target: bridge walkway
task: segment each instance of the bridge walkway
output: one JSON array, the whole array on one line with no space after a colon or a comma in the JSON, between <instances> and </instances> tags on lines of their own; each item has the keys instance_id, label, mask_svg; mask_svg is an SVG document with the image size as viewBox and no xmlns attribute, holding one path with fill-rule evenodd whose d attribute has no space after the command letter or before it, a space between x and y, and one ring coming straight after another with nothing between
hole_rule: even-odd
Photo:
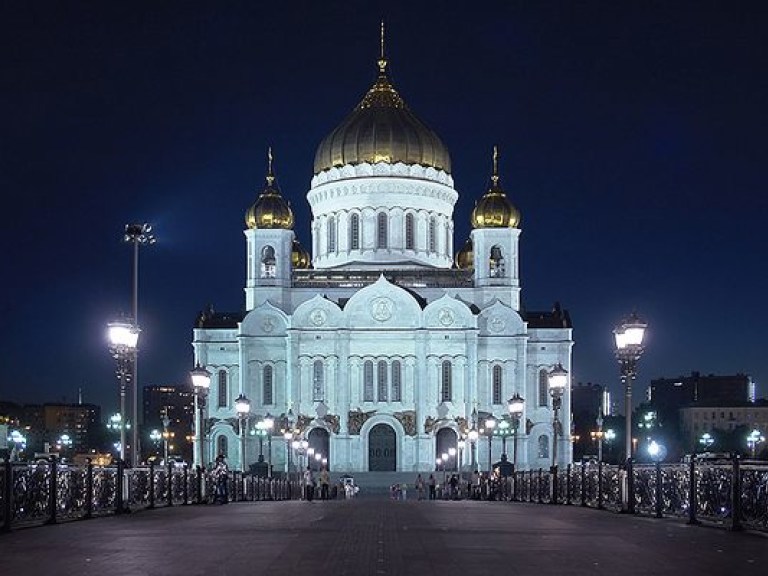
<instances>
[{"instance_id":1,"label":"bridge walkway","mask_svg":"<svg viewBox=\"0 0 768 576\"><path fill-rule=\"evenodd\" d=\"M180 506L14 531L0 536L0 562L3 574L78 576L145 576L249 575L396 576L601 575L763 575L768 564L768 540L765 535L688 525L676 520L619 515L580 507L474 501L394 501L383 498L362 497L351 500L327 501L241 502L224 505Z\"/></svg>"}]
</instances>

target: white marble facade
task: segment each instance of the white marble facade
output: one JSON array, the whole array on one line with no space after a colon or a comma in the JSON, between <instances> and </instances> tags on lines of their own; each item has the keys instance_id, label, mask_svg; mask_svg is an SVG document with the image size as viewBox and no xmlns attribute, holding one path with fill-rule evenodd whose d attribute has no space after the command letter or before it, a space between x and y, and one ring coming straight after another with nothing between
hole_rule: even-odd
<instances>
[{"instance_id":1,"label":"white marble facade","mask_svg":"<svg viewBox=\"0 0 768 576\"><path fill-rule=\"evenodd\" d=\"M527 401L517 441L517 468L547 468L551 463L553 426L552 402L546 386L546 374L558 362L571 372L572 331L568 314L557 307L544 313L521 313L518 256L519 228L474 228L471 236L476 249L474 269L459 270L454 267L453 208L458 196L449 173L432 167L383 162L333 167L314 175L307 198L312 211L312 270L293 270L290 251L296 233L291 229L249 229L245 232L247 252L244 315L204 311L194 329L194 357L213 374L205 416L206 460L225 450L231 466L256 462L259 451L258 437L247 435L246 455L241 455L234 401L242 392L253 402L250 428L267 413L277 418L270 449L274 471L286 471L289 449L282 433L290 410L297 432L326 457L333 472L370 470L431 471L437 457L466 433L474 409L479 415L479 428L487 415L506 416L508 399L517 393ZM562 431L557 451L559 464L570 463L570 392L566 390L561 413ZM476 453L479 468L488 470L488 439L481 436ZM504 267L492 267L483 255L493 250L504 255ZM493 461L501 456L502 439L492 438ZM262 257L267 249L276 263L265 273ZM468 442L461 467L468 469L472 458ZM512 437L505 450L512 460ZM269 443L262 444L266 460Z\"/></svg>"}]
</instances>

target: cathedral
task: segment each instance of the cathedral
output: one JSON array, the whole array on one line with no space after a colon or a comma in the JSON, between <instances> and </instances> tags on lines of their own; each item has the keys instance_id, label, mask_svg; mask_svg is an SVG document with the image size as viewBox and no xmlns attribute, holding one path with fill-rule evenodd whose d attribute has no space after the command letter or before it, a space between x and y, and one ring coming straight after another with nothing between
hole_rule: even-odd
<instances>
[{"instance_id":1,"label":"cathedral","mask_svg":"<svg viewBox=\"0 0 768 576\"><path fill-rule=\"evenodd\" d=\"M377 79L350 114L321 141L315 154L313 175L306 198L311 208L311 255L296 239L293 210L277 185L270 151L265 187L245 213L245 304L243 313L201 312L193 330L194 358L213 375L202 418L204 464L225 453L231 466L247 468L262 456L277 474L307 464L308 452L334 472L435 470L437 459L448 453L447 470L485 469L508 453L518 469L549 468L554 454L559 465L571 462L570 383L565 388L557 422L547 376L558 364L571 371L572 329L569 313L556 304L551 311L531 312L522 307L519 268L520 213L502 186L495 149L488 189L480 192L471 215L472 232L459 252L454 253L454 206L459 196L453 182L450 153L438 136L411 111L390 80L382 42ZM508 402L514 396L525 400L514 435L510 435ZM234 404L243 396L250 401L250 413L243 430ZM263 422L267 416L275 421L265 439Z\"/></svg>"}]
</instances>

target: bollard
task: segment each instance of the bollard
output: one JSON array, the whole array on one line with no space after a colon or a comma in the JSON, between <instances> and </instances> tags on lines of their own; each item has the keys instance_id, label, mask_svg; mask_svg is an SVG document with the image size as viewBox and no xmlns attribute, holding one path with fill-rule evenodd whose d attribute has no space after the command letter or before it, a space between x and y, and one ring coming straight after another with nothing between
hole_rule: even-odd
<instances>
[{"instance_id":1,"label":"bollard","mask_svg":"<svg viewBox=\"0 0 768 576\"><path fill-rule=\"evenodd\" d=\"M51 465L49 480L49 517L45 524L53 524L57 523L57 493L58 473L56 457L53 454L50 458L50 467Z\"/></svg>"},{"instance_id":2,"label":"bollard","mask_svg":"<svg viewBox=\"0 0 768 576\"><path fill-rule=\"evenodd\" d=\"M155 483L154 462L150 462L149 469L149 483L148 481L149 489L149 500L148 509L155 509Z\"/></svg>"},{"instance_id":3,"label":"bollard","mask_svg":"<svg viewBox=\"0 0 768 576\"><path fill-rule=\"evenodd\" d=\"M115 514L118 515L124 513L123 502L123 497L124 463L122 459L118 459L117 464L116 489L116 507Z\"/></svg>"},{"instance_id":4,"label":"bollard","mask_svg":"<svg viewBox=\"0 0 768 576\"><path fill-rule=\"evenodd\" d=\"M169 460L167 463L167 478L166 482L167 496L167 506L173 506L173 491L172 487L173 479L173 461Z\"/></svg>"},{"instance_id":5,"label":"bollard","mask_svg":"<svg viewBox=\"0 0 768 576\"><path fill-rule=\"evenodd\" d=\"M188 493L188 483L189 481L188 466L186 462L183 465L183 505L189 505L188 498L189 494Z\"/></svg>"},{"instance_id":6,"label":"bollard","mask_svg":"<svg viewBox=\"0 0 768 576\"><path fill-rule=\"evenodd\" d=\"M85 501L86 508L84 518L91 518L93 511L93 464L91 458L86 458L87 465L86 466L86 496L85 494L86 502Z\"/></svg>"},{"instance_id":7,"label":"bollard","mask_svg":"<svg viewBox=\"0 0 768 576\"><path fill-rule=\"evenodd\" d=\"M742 484L740 470L740 463L739 456L737 455L733 457L732 473L731 508L731 521L732 519L730 530L735 531L741 531L742 529L741 521L742 511L742 504L741 500Z\"/></svg>"},{"instance_id":8,"label":"bollard","mask_svg":"<svg viewBox=\"0 0 768 576\"><path fill-rule=\"evenodd\" d=\"M586 501L586 463L582 458L581 465L581 506L585 508L587 504Z\"/></svg>"},{"instance_id":9,"label":"bollard","mask_svg":"<svg viewBox=\"0 0 768 576\"><path fill-rule=\"evenodd\" d=\"M10 458L6 458L4 465L4 514L3 531L6 532L10 531L13 514L13 504L12 497L13 493L12 489L13 481L13 467Z\"/></svg>"},{"instance_id":10,"label":"bollard","mask_svg":"<svg viewBox=\"0 0 768 576\"><path fill-rule=\"evenodd\" d=\"M635 514L635 499L634 482L633 461L631 457L627 459L627 508L626 512L630 514Z\"/></svg>"},{"instance_id":11,"label":"bollard","mask_svg":"<svg viewBox=\"0 0 768 576\"><path fill-rule=\"evenodd\" d=\"M601 459L598 463L597 484L597 508L603 510L603 483L602 479L603 475L602 472L603 464Z\"/></svg>"},{"instance_id":12,"label":"bollard","mask_svg":"<svg viewBox=\"0 0 768 576\"><path fill-rule=\"evenodd\" d=\"M695 464L696 458L695 452L690 456L689 469L688 519L688 524L693 525L701 524L700 523L697 518L697 505L698 501L697 496L697 488Z\"/></svg>"},{"instance_id":13,"label":"bollard","mask_svg":"<svg viewBox=\"0 0 768 576\"><path fill-rule=\"evenodd\" d=\"M655 507L655 514L656 518L662 518L663 504L662 477L661 466L661 462L657 459L655 463L655 500L656 498Z\"/></svg>"}]
</instances>

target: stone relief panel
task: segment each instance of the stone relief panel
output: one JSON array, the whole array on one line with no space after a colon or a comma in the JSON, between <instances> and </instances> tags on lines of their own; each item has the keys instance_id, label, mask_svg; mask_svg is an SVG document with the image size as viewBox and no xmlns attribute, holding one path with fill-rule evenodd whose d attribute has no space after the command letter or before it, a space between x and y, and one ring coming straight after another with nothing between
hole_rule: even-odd
<instances>
[{"instance_id":1,"label":"stone relief panel","mask_svg":"<svg viewBox=\"0 0 768 576\"><path fill-rule=\"evenodd\" d=\"M348 416L348 426L350 435L359 435L362 427L367 420L376 414L376 410L365 412L359 409L349 411Z\"/></svg>"},{"instance_id":2,"label":"stone relief panel","mask_svg":"<svg viewBox=\"0 0 768 576\"><path fill-rule=\"evenodd\" d=\"M326 414L322 419L327 425L334 434L338 434L340 430L340 416L332 414Z\"/></svg>"},{"instance_id":3,"label":"stone relief panel","mask_svg":"<svg viewBox=\"0 0 768 576\"><path fill-rule=\"evenodd\" d=\"M415 436L417 432L416 421L416 413L412 409L407 411L397 412L393 414L393 415L402 425L406 435L411 436Z\"/></svg>"}]
</instances>

